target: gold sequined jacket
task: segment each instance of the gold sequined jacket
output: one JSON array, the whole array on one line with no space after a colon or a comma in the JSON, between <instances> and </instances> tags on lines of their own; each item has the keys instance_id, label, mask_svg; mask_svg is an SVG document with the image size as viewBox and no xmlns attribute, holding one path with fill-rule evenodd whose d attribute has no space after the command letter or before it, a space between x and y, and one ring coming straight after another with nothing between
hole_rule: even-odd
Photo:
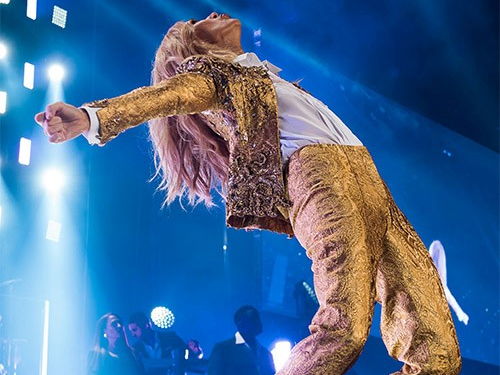
<instances>
[{"instance_id":1,"label":"gold sequined jacket","mask_svg":"<svg viewBox=\"0 0 500 375\"><path fill-rule=\"evenodd\" d=\"M154 118L186 114L203 113L208 119L213 130L228 142L229 150L229 174L226 201L226 220L228 225L238 228L255 229L266 229L277 232L294 235L287 215L288 201L283 178L280 147L276 93L266 69L259 67L245 67L218 59L205 56L197 56L186 60L178 69L178 74L156 85L137 89L120 97L92 102L86 106L100 108L97 113L100 122L99 137L101 145L112 139L125 130Z\"/></svg>"}]
</instances>

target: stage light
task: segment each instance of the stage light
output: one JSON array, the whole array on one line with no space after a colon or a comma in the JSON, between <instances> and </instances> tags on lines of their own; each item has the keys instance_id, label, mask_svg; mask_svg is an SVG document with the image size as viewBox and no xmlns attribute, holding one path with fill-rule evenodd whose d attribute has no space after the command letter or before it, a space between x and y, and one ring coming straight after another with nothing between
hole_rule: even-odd
<instances>
[{"instance_id":1,"label":"stage light","mask_svg":"<svg viewBox=\"0 0 500 375\"><path fill-rule=\"evenodd\" d=\"M26 13L27 17L33 20L35 20L37 16L37 0L27 0L27 9Z\"/></svg>"},{"instance_id":2,"label":"stage light","mask_svg":"<svg viewBox=\"0 0 500 375\"><path fill-rule=\"evenodd\" d=\"M31 140L23 137L20 139L20 143L18 161L20 164L28 166L30 164L31 148Z\"/></svg>"},{"instance_id":3,"label":"stage light","mask_svg":"<svg viewBox=\"0 0 500 375\"><path fill-rule=\"evenodd\" d=\"M279 341L274 344L274 345L273 349L271 351L276 371L279 371L284 365L288 359L290 355L291 349L292 344L288 341Z\"/></svg>"},{"instance_id":4,"label":"stage light","mask_svg":"<svg viewBox=\"0 0 500 375\"><path fill-rule=\"evenodd\" d=\"M62 28L65 28L67 17L67 11L57 6L54 6L53 10L52 23Z\"/></svg>"},{"instance_id":5,"label":"stage light","mask_svg":"<svg viewBox=\"0 0 500 375\"><path fill-rule=\"evenodd\" d=\"M154 324L158 327L162 329L166 329L171 327L174 324L175 320L174 314L167 308L166 308L162 306L158 306L160 307L155 307L151 312L151 319Z\"/></svg>"},{"instance_id":6,"label":"stage light","mask_svg":"<svg viewBox=\"0 0 500 375\"><path fill-rule=\"evenodd\" d=\"M53 64L53 65L49 67L48 74L51 81L56 82L61 82L63 79L65 74L65 70L64 69L61 65L57 64Z\"/></svg>"},{"instance_id":7,"label":"stage light","mask_svg":"<svg viewBox=\"0 0 500 375\"><path fill-rule=\"evenodd\" d=\"M48 355L49 333L49 301L45 299L44 304L43 336L42 355L42 359L40 375L47 375L48 365Z\"/></svg>"},{"instance_id":8,"label":"stage light","mask_svg":"<svg viewBox=\"0 0 500 375\"><path fill-rule=\"evenodd\" d=\"M7 55L8 54L8 50L7 46L3 43L0 43L0 59L4 59Z\"/></svg>"},{"instance_id":9,"label":"stage light","mask_svg":"<svg viewBox=\"0 0 500 375\"><path fill-rule=\"evenodd\" d=\"M10 0L0 0L0 4L9 4L10 2Z\"/></svg>"},{"instance_id":10,"label":"stage light","mask_svg":"<svg viewBox=\"0 0 500 375\"><path fill-rule=\"evenodd\" d=\"M45 171L42 176L42 183L44 187L48 192L53 193L57 193L61 191L65 185L65 177L62 171L55 169L50 169Z\"/></svg>"},{"instance_id":11,"label":"stage light","mask_svg":"<svg viewBox=\"0 0 500 375\"><path fill-rule=\"evenodd\" d=\"M6 112L7 100L7 92L1 91L0 92L0 114L4 114Z\"/></svg>"},{"instance_id":12,"label":"stage light","mask_svg":"<svg viewBox=\"0 0 500 375\"><path fill-rule=\"evenodd\" d=\"M24 87L28 88L29 89L33 89L34 85L34 80L35 66L32 64L26 62L24 65L24 79L23 83Z\"/></svg>"},{"instance_id":13,"label":"stage light","mask_svg":"<svg viewBox=\"0 0 500 375\"><path fill-rule=\"evenodd\" d=\"M59 242L62 227L62 223L53 220L49 220L48 223L46 233L46 239L50 241L57 242Z\"/></svg>"}]
</instances>

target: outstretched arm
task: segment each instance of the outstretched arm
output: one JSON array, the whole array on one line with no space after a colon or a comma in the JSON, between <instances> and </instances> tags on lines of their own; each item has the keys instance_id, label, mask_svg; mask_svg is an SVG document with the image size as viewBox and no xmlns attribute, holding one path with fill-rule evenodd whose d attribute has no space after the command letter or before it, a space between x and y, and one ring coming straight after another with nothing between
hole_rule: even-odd
<instances>
[{"instance_id":1,"label":"outstretched arm","mask_svg":"<svg viewBox=\"0 0 500 375\"><path fill-rule=\"evenodd\" d=\"M187 73L174 76L156 85L139 88L116 98L102 100L86 104L86 106L99 108L97 114L100 124L99 133L100 143L104 144L125 130L152 119L174 115L198 113L210 109L215 109L217 105L215 86L212 79L203 75L194 73ZM90 125L90 121L86 112L73 106L63 103L55 103L48 106L45 112L41 112L35 116L35 120L44 127L44 131L49 137L49 141L53 143L68 141L87 131Z\"/></svg>"}]
</instances>

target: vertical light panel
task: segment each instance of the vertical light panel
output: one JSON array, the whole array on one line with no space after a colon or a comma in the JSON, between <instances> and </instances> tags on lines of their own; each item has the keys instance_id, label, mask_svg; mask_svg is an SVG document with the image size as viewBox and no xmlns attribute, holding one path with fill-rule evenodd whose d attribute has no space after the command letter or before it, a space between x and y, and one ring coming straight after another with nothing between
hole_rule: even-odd
<instances>
[{"instance_id":1,"label":"vertical light panel","mask_svg":"<svg viewBox=\"0 0 500 375\"><path fill-rule=\"evenodd\" d=\"M20 143L18 161L20 164L28 166L30 164L31 150L31 140L23 137L20 139Z\"/></svg>"},{"instance_id":2,"label":"vertical light panel","mask_svg":"<svg viewBox=\"0 0 500 375\"><path fill-rule=\"evenodd\" d=\"M46 239L55 242L59 242L62 225L60 222L49 220L46 232Z\"/></svg>"},{"instance_id":3,"label":"vertical light panel","mask_svg":"<svg viewBox=\"0 0 500 375\"><path fill-rule=\"evenodd\" d=\"M1 91L0 92L0 114L4 114L6 112L7 104L7 92Z\"/></svg>"},{"instance_id":4,"label":"vertical light panel","mask_svg":"<svg viewBox=\"0 0 500 375\"><path fill-rule=\"evenodd\" d=\"M54 6L53 10L52 23L62 28L65 28L67 17L67 11L57 6Z\"/></svg>"},{"instance_id":5,"label":"vertical light panel","mask_svg":"<svg viewBox=\"0 0 500 375\"><path fill-rule=\"evenodd\" d=\"M6 58L8 54L8 49L6 45L2 42L0 42L0 60L2 60Z\"/></svg>"},{"instance_id":6,"label":"vertical light panel","mask_svg":"<svg viewBox=\"0 0 500 375\"><path fill-rule=\"evenodd\" d=\"M49 327L49 301L45 299L44 308L44 316L43 335L42 358L40 373L42 375L47 375L48 363L48 349Z\"/></svg>"},{"instance_id":7,"label":"vertical light panel","mask_svg":"<svg viewBox=\"0 0 500 375\"><path fill-rule=\"evenodd\" d=\"M24 65L24 81L23 83L24 87L28 88L29 89L33 89L34 85L34 79L35 67L34 65L27 62Z\"/></svg>"},{"instance_id":8,"label":"vertical light panel","mask_svg":"<svg viewBox=\"0 0 500 375\"><path fill-rule=\"evenodd\" d=\"M0 229L2 225L2 206L0 206Z\"/></svg>"},{"instance_id":9,"label":"vertical light panel","mask_svg":"<svg viewBox=\"0 0 500 375\"><path fill-rule=\"evenodd\" d=\"M35 20L37 15L37 0L27 0L27 11L26 13L27 17L33 20Z\"/></svg>"}]
</instances>

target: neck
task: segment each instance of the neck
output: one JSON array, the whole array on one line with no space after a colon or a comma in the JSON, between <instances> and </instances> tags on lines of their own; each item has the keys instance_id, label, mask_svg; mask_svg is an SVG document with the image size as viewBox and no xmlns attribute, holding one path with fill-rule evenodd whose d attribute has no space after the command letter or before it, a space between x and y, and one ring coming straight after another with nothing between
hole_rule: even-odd
<instances>
[{"instance_id":1,"label":"neck","mask_svg":"<svg viewBox=\"0 0 500 375\"><path fill-rule=\"evenodd\" d=\"M108 350L110 351L114 351L116 348L116 341L118 340L114 339L108 339Z\"/></svg>"}]
</instances>

